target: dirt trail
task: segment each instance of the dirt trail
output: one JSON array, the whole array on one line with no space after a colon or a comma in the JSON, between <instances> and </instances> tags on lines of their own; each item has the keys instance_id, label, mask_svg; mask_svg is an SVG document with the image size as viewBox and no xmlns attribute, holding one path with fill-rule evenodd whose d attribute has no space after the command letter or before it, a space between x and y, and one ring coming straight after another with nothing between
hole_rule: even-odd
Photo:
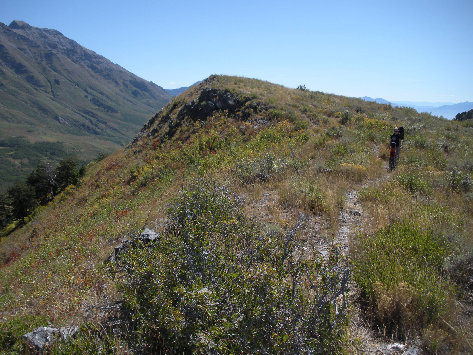
<instances>
[{"instance_id":1,"label":"dirt trail","mask_svg":"<svg viewBox=\"0 0 473 355\"><path fill-rule=\"evenodd\" d=\"M359 191L366 188L380 185L387 180L391 178L391 174L388 173L388 166L387 162L383 162L383 174L378 178L366 182L359 188L355 190L349 190L345 195L345 202L344 207L340 210L338 218L339 224L338 230L334 238L334 242L341 246L345 255L348 255L349 249L350 239L359 233L363 231L363 216L364 218L363 208L359 199ZM379 157L380 151L380 146L374 146L374 154Z\"/></svg>"},{"instance_id":2,"label":"dirt trail","mask_svg":"<svg viewBox=\"0 0 473 355\"><path fill-rule=\"evenodd\" d=\"M352 282L349 298L351 299L350 303L355 305L352 311L350 323L350 329L351 337L356 340L357 344L353 344L354 348L361 354L400 354L411 355L422 354L417 344L403 344L395 342L389 342L376 336L374 332L362 317L361 311L356 305L355 301L358 296L358 291L356 285ZM362 204L359 200L359 191L365 188L379 185L392 177L387 171L387 163L382 166L386 172L376 179L369 181L364 184L357 190L349 190L345 196L345 204L340 210L338 218L339 224L337 232L335 233L333 242L339 245L344 255L349 255L350 240L358 234L363 232L363 219L365 217ZM327 248L318 249L323 255L326 255ZM379 155L379 148L375 149Z\"/></svg>"},{"instance_id":3,"label":"dirt trail","mask_svg":"<svg viewBox=\"0 0 473 355\"><path fill-rule=\"evenodd\" d=\"M345 198L346 198L344 207L340 210L338 219L339 223L339 228L334 238L334 242L341 247L342 251L347 256L349 252L349 244L350 238L362 230L362 221L363 209L358 199L358 191L354 190L351 190L346 193Z\"/></svg>"},{"instance_id":4,"label":"dirt trail","mask_svg":"<svg viewBox=\"0 0 473 355\"><path fill-rule=\"evenodd\" d=\"M330 222L322 217L309 214L303 214L303 234L304 238L301 242L302 249L308 252L309 257L314 249L323 257L327 257L334 243L344 255L349 256L351 240L364 231L363 227L368 219L361 203L359 193L364 188L377 186L389 180L392 176L389 172L386 161L383 165L383 172L380 176L346 192L344 205L338 213L338 225L335 232L329 228ZM359 354L404 354L409 355L422 354L417 344L404 344L388 341L377 336L363 317L360 310L357 306L356 300L359 293L356 284L352 282L350 288L349 303L353 305L350 318L350 337L353 341L352 350ZM279 197L277 191L263 191L255 204L251 206L249 213L261 221L273 222L277 220L297 220L301 218L283 207L279 204ZM379 157L379 147L374 147L374 154Z\"/></svg>"}]
</instances>

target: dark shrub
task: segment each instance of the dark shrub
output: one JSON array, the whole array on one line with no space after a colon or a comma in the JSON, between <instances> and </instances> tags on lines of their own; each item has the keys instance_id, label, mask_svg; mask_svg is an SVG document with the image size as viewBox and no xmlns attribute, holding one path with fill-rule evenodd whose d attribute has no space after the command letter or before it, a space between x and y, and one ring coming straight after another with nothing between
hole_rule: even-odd
<instances>
[{"instance_id":1,"label":"dark shrub","mask_svg":"<svg viewBox=\"0 0 473 355\"><path fill-rule=\"evenodd\" d=\"M73 159L65 159L61 161L56 169L55 174L56 193L62 190L66 187L70 185L76 185L78 182L80 177L79 168L77 161Z\"/></svg>"},{"instance_id":2,"label":"dark shrub","mask_svg":"<svg viewBox=\"0 0 473 355\"><path fill-rule=\"evenodd\" d=\"M211 183L201 183L182 191L169 210L169 222L159 242L153 247L143 245L129 251L118 264L118 283L130 315L131 328L136 329L129 339L149 345L145 351L157 353L181 353L186 352L215 353L332 353L340 350L347 318L345 297L349 280L346 262L334 251L328 260L303 260L296 256L295 230L284 233L262 233L258 227L244 216L235 198L227 189Z\"/></svg>"},{"instance_id":3,"label":"dark shrub","mask_svg":"<svg viewBox=\"0 0 473 355\"><path fill-rule=\"evenodd\" d=\"M27 179L27 183L34 188L36 198L40 204L45 204L53 199L54 177L54 171L48 166L43 164L39 164L35 170L29 175Z\"/></svg>"},{"instance_id":4,"label":"dark shrub","mask_svg":"<svg viewBox=\"0 0 473 355\"><path fill-rule=\"evenodd\" d=\"M25 183L17 183L8 190L8 197L11 203L12 215L14 219L22 219L30 214L37 205L35 197L35 191L33 187Z\"/></svg>"}]
</instances>

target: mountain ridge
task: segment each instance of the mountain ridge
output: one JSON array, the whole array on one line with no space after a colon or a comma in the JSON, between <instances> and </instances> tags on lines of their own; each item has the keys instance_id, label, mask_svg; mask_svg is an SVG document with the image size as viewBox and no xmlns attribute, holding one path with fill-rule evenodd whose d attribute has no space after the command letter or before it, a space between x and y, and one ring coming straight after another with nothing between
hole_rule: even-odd
<instances>
[{"instance_id":1,"label":"mountain ridge","mask_svg":"<svg viewBox=\"0 0 473 355\"><path fill-rule=\"evenodd\" d=\"M203 81L199 81L189 86L182 87L174 89L164 89L165 91L173 97L175 97L179 95L190 88L202 82Z\"/></svg>"},{"instance_id":2,"label":"mountain ridge","mask_svg":"<svg viewBox=\"0 0 473 355\"><path fill-rule=\"evenodd\" d=\"M13 21L10 25L0 24L0 144L3 148L0 152L0 163L4 168L0 181L6 179L5 169L13 176L7 181L12 181L28 172L41 160L41 156L23 156L11 148L11 137L22 137L23 151L30 150L28 145L44 142L55 144L62 156L74 155L83 160L93 159L98 153L109 153L128 143L148 118L172 98L160 86L140 78L107 59L69 39L56 30L35 28L22 21Z\"/></svg>"},{"instance_id":3,"label":"mountain ridge","mask_svg":"<svg viewBox=\"0 0 473 355\"><path fill-rule=\"evenodd\" d=\"M32 221L0 242L2 320L0 326L16 345L23 334L41 325L72 326L89 324L69 342L58 344L71 352L93 353L103 349L125 349L132 353L220 352L235 348L235 352L295 353L391 353L394 348L435 351L441 347L448 352L467 352L471 334L471 306L466 301L471 293L471 232L473 228L471 202L471 169L473 134L470 122L449 121L410 109L306 90L290 89L263 81L238 77L212 76L173 99L145 124L133 143L100 161L91 163L80 185L68 188L51 203L35 212ZM402 125L407 130L396 170L388 172L389 139L394 127ZM155 243L139 242L145 228L154 229ZM347 292L348 271L361 291ZM348 317L350 308L359 311L359 317ZM350 264L345 263L344 253L350 253Z\"/></svg>"},{"instance_id":4,"label":"mountain ridge","mask_svg":"<svg viewBox=\"0 0 473 355\"><path fill-rule=\"evenodd\" d=\"M440 116L444 117L448 119L453 119L459 113L465 112L473 108L473 102L468 101L457 103L447 103L441 102L437 103L431 102L424 102L402 101L389 101L380 97L375 99L367 96L361 98L366 101L375 102L383 104L391 104L400 107L410 107L414 109L420 113L429 113L436 116Z\"/></svg>"}]
</instances>

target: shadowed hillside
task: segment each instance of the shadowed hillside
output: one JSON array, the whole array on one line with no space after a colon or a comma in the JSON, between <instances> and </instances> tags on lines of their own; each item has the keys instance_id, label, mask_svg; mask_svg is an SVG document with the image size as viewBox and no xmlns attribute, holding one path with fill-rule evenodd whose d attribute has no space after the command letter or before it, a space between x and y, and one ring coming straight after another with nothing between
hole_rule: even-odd
<instances>
[{"instance_id":1,"label":"shadowed hillside","mask_svg":"<svg viewBox=\"0 0 473 355\"><path fill-rule=\"evenodd\" d=\"M397 349L445 353L471 351L472 254L473 128L470 123L443 120L408 109L300 89L294 90L262 81L236 77L212 76L174 99L154 116L126 148L88 167L87 173L78 186L70 186L47 206L39 208L26 226L0 241L0 278L1 346L12 351L22 351L22 335L40 326L82 326L75 338L52 345L58 353L94 353L105 347L117 353L169 353L186 352L209 353L365 353L374 352L391 353ZM387 171L389 137L396 125L406 128L398 167L392 172Z\"/></svg>"},{"instance_id":2,"label":"shadowed hillside","mask_svg":"<svg viewBox=\"0 0 473 355\"><path fill-rule=\"evenodd\" d=\"M154 83L143 80L103 57L83 47L54 30L36 28L20 21L14 21L8 26L0 23L0 182L3 189L16 179L23 177L41 161L55 162L68 155L74 155L83 160L92 160L99 153L110 153L127 143L150 117L154 113L170 100L170 95Z\"/></svg>"}]
</instances>

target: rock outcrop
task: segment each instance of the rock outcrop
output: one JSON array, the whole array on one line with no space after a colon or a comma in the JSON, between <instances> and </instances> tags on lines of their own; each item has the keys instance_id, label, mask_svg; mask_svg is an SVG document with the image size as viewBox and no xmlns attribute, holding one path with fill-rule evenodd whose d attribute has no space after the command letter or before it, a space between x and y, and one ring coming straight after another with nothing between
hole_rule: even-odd
<instances>
[{"instance_id":1,"label":"rock outcrop","mask_svg":"<svg viewBox=\"0 0 473 355\"><path fill-rule=\"evenodd\" d=\"M122 254L126 252L129 248L136 247L138 244L143 245L147 245L156 241L157 241L160 236L159 234L152 230L147 228L138 236L129 238L124 236L121 243L114 248L114 254L107 261L113 262L119 259Z\"/></svg>"},{"instance_id":2,"label":"rock outcrop","mask_svg":"<svg viewBox=\"0 0 473 355\"><path fill-rule=\"evenodd\" d=\"M70 327L63 327L59 329L51 327L41 327L37 328L31 332L22 336L24 340L26 349L28 353L40 354L44 354L59 338L65 341L69 339L79 332L79 327L75 326Z\"/></svg>"},{"instance_id":3,"label":"rock outcrop","mask_svg":"<svg viewBox=\"0 0 473 355\"><path fill-rule=\"evenodd\" d=\"M43 354L44 350L48 348L56 341L59 331L57 328L47 327L41 327L37 328L31 332L24 335L23 338L25 342L25 345L28 350L33 352Z\"/></svg>"},{"instance_id":4,"label":"rock outcrop","mask_svg":"<svg viewBox=\"0 0 473 355\"><path fill-rule=\"evenodd\" d=\"M217 112L225 112L234 119L245 121L251 121L253 117L259 124L268 122L261 122L261 117L257 118L262 113L271 109L272 107L249 96L239 95L229 90L225 90L212 88L205 88L200 91L199 96L192 100L186 103L176 101L173 105L155 115L144 127L141 132L132 143L136 143L143 137L147 137L159 140L161 142L172 138L178 131L180 127L195 122L204 122ZM212 81L212 76L201 84L205 85L208 81Z\"/></svg>"}]
</instances>

